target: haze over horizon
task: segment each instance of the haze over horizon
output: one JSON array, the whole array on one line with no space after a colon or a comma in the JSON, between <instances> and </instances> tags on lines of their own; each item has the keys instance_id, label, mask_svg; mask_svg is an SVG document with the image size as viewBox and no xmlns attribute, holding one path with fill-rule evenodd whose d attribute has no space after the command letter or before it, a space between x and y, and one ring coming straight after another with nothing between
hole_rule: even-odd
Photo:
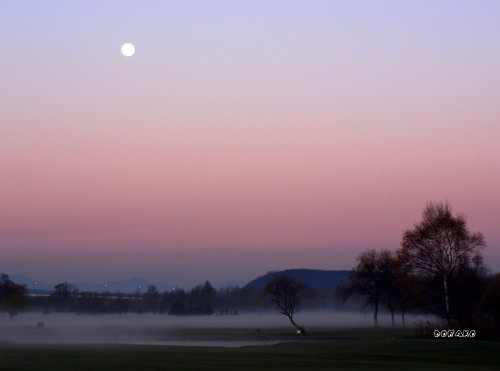
<instances>
[{"instance_id":1,"label":"haze over horizon","mask_svg":"<svg viewBox=\"0 0 500 371\"><path fill-rule=\"evenodd\" d=\"M500 2L490 1L330 1L174 2L0 1L0 80L3 86L0 95L0 272L28 275L47 282L76 281L102 282L138 276L186 287L206 281L250 280L269 271L293 268L352 269L359 253L367 249L398 249L403 231L419 221L427 201L448 201L454 211L466 215L470 231L480 231L486 236L485 264L494 271L500 270L500 151ZM128 58L119 53L122 43L133 42L137 53Z\"/></svg>"}]
</instances>

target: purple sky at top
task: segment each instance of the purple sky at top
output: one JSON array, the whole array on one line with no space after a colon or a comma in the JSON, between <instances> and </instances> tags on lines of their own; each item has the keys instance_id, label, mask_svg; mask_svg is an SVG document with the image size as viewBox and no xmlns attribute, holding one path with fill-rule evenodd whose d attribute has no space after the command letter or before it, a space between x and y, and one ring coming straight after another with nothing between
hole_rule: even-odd
<instances>
[{"instance_id":1,"label":"purple sky at top","mask_svg":"<svg viewBox=\"0 0 500 371\"><path fill-rule=\"evenodd\" d=\"M82 1L0 1L0 272L28 274L48 283L85 280L97 282L139 276L187 287L205 281L248 280L269 270L292 268L351 269L359 252L371 248L398 249L403 231L418 222L427 201L448 201L454 210L466 215L471 230L484 232L488 245L484 252L486 263L494 270L500 270L500 62L500 3L496 1ZM134 42L137 53L128 59L119 53L122 43Z\"/></svg>"}]
</instances>

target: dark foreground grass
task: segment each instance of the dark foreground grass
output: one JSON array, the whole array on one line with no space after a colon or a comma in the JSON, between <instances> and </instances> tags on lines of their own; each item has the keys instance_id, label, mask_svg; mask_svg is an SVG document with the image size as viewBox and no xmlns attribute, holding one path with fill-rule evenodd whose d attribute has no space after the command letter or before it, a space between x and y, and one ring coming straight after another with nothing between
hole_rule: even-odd
<instances>
[{"instance_id":1,"label":"dark foreground grass","mask_svg":"<svg viewBox=\"0 0 500 371\"><path fill-rule=\"evenodd\" d=\"M257 346L236 348L145 345L26 345L0 344L0 369L5 370L262 370L323 370L340 369L361 370L365 369L388 370L435 370L452 369L456 370L489 369L500 369L500 343L467 339L418 339L392 338L390 333L368 331L364 332L358 330L353 332L344 331L341 337L325 336L318 338L266 346Z\"/></svg>"}]
</instances>

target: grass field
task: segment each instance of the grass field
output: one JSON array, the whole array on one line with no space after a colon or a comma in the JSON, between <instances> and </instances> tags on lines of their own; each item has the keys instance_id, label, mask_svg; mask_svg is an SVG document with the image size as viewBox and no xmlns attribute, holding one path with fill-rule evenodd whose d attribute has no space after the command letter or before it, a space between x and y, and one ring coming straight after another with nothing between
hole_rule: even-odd
<instances>
[{"instance_id":1,"label":"grass field","mask_svg":"<svg viewBox=\"0 0 500 371\"><path fill-rule=\"evenodd\" d=\"M193 328L182 333L186 338L193 339L225 339L230 338L234 340L261 337L271 338L281 343L269 345L234 347L148 345L102 344L22 344L6 343L0 344L0 369L5 370L261 370L323 370L340 369L361 370L365 369L388 370L421 369L430 370L451 369L455 370L500 369L500 343L480 341L473 339L412 339L412 329L390 328L375 329L371 328L312 329L311 336L298 339L285 328L266 328L263 333L245 328L211 328L197 329Z\"/></svg>"}]
</instances>

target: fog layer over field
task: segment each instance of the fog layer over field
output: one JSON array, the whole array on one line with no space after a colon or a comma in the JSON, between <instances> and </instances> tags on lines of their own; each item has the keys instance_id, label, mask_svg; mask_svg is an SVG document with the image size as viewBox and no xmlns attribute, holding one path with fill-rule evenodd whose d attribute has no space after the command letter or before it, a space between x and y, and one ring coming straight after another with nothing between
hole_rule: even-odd
<instances>
[{"instance_id":1,"label":"fog layer over field","mask_svg":"<svg viewBox=\"0 0 500 371\"><path fill-rule=\"evenodd\" d=\"M249 313L231 316L179 316L142 314L111 315L39 314L22 314L12 320L5 316L0 317L0 343L81 344L131 344L233 346L272 344L279 341L271 335L276 333L291 334L296 332L286 317L275 312ZM320 331L357 327L369 327L374 325L371 313L330 312L298 312L295 319L313 334ZM378 324L388 327L391 323L389 315L380 315ZM408 327L424 318L407 316Z\"/></svg>"}]
</instances>

